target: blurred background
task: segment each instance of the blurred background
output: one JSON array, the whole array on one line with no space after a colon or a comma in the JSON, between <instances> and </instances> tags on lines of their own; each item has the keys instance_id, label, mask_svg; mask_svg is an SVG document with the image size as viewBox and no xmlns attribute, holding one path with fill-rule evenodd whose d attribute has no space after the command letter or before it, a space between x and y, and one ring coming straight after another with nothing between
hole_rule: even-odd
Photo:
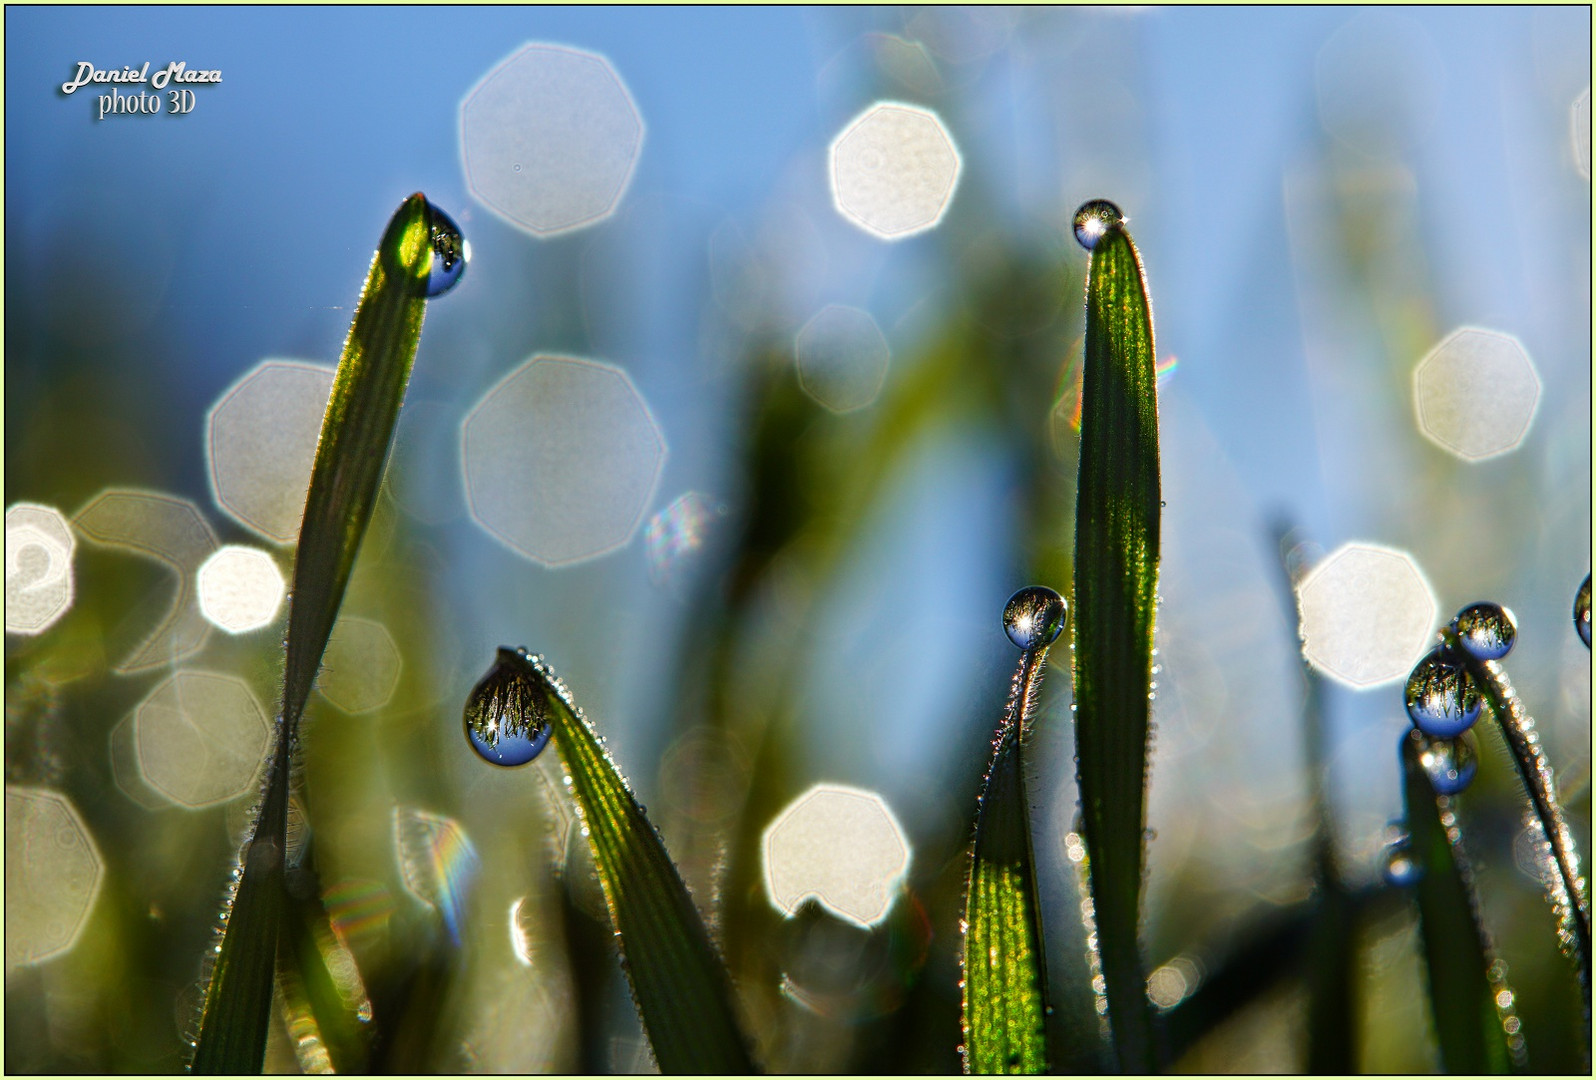
<instances>
[{"instance_id":1,"label":"blurred background","mask_svg":"<svg viewBox=\"0 0 1596 1080\"><path fill-rule=\"evenodd\" d=\"M326 970L341 1012L285 976L267 1064L273 1071L649 1071L652 1067L553 753L517 771L489 766L462 737L461 704L499 645L527 645L562 673L663 833L730 964L760 1059L774 1072L957 1071L959 914L976 796L1017 654L1000 627L1008 595L1033 582L1070 594L1084 270L1070 216L1094 196L1118 203L1143 254L1157 327L1165 509L1144 943L1177 1070L1262 1072L1304 1069L1308 971L1235 959L1308 910L1318 789L1345 885L1382 894L1355 926L1351 1070L1424 1071L1438 1067L1412 905L1378 884L1387 822L1400 816L1401 678L1453 610L1489 598L1517 613L1519 642L1506 667L1539 728L1581 849L1589 852L1590 660L1568 617L1591 552L1589 9L1456 9L401 9L9 8L6 13L6 1070L173 1071L185 1061L230 865L247 828L276 699L297 519L327 389L377 237L401 199L417 189L456 219L473 251L464 279L430 308L386 481L302 735L295 809L299 949ZM1508 974L1531 1070L1582 1071L1584 1026L1499 739L1481 724L1481 774L1460 804L1484 922ZM1057 649L1030 755L1059 1068L1106 1068L1080 908L1067 653ZM100 114L101 95L155 93L136 83L62 88L84 63L115 69L220 70L182 115ZM1322 635L1323 729L1306 741L1297 605L1285 582L1318 569L1337 597ZM847 865L816 863L802 838L822 803ZM1198 1025L1174 1017L1222 972L1240 976ZM885 911L844 887L869 880Z\"/></svg>"}]
</instances>

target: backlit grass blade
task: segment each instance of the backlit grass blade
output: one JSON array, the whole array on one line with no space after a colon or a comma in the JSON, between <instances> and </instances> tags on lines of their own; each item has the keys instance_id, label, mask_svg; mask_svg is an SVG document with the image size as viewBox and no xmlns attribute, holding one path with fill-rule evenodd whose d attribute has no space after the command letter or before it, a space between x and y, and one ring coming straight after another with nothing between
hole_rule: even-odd
<instances>
[{"instance_id":1,"label":"backlit grass blade","mask_svg":"<svg viewBox=\"0 0 1596 1080\"><path fill-rule=\"evenodd\" d=\"M1075 690L1078 779L1099 949L1116 1054L1122 1072L1149 1072L1154 1067L1152 1027L1137 939L1144 852L1149 702L1159 549L1160 491L1153 329L1141 260L1121 222L1110 222L1093 246L1086 290L1085 359L1075 545Z\"/></svg>"},{"instance_id":2,"label":"backlit grass blade","mask_svg":"<svg viewBox=\"0 0 1596 1080\"><path fill-rule=\"evenodd\" d=\"M1455 826L1450 800L1438 799L1419 758L1420 738L1415 731L1402 741L1404 796L1411 855L1419 872L1413 890L1419 913L1433 1019L1445 1072L1467 1074L1509 1072L1509 1052L1495 1000L1498 991L1489 978L1491 963L1475 908L1467 867L1454 845Z\"/></svg>"},{"instance_id":3,"label":"backlit grass blade","mask_svg":"<svg viewBox=\"0 0 1596 1080\"><path fill-rule=\"evenodd\" d=\"M372 509L420 337L436 230L445 219L419 193L407 198L390 220L375 253L341 357L319 439L297 551L286 648L282 710L263 804L249 843L209 987L192 1069L196 1072L259 1072L264 1058L278 936L284 908L282 889L291 748Z\"/></svg>"},{"instance_id":4,"label":"backlit grass blade","mask_svg":"<svg viewBox=\"0 0 1596 1080\"><path fill-rule=\"evenodd\" d=\"M532 710L547 718L562 759L608 905L634 999L660 1069L666 1073L748 1073L754 1071L748 1045L736 1017L730 979L707 934L701 918L657 832L564 685L540 657L507 648L499 650L499 660L532 698Z\"/></svg>"},{"instance_id":5,"label":"backlit grass blade","mask_svg":"<svg viewBox=\"0 0 1596 1080\"><path fill-rule=\"evenodd\" d=\"M1049 1062L1046 1040L1046 974L1022 752L1022 723L1037 690L1047 649L1024 653L985 782L978 811L964 924L963 1059L967 1074L1037 1074L1047 1071Z\"/></svg>"}]
</instances>

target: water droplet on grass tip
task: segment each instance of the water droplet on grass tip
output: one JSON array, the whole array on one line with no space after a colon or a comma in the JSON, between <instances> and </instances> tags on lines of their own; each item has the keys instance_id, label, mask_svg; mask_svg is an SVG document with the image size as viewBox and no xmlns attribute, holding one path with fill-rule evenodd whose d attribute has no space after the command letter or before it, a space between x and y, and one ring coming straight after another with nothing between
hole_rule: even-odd
<instances>
[{"instance_id":1,"label":"water droplet on grass tip","mask_svg":"<svg viewBox=\"0 0 1596 1080\"><path fill-rule=\"evenodd\" d=\"M470 248L458 227L449 216L429 202L428 209L432 256L430 269L425 288L425 295L429 298L437 297L453 288L461 279L470 256Z\"/></svg>"},{"instance_id":2,"label":"water droplet on grass tip","mask_svg":"<svg viewBox=\"0 0 1596 1080\"><path fill-rule=\"evenodd\" d=\"M1459 611L1453 623L1462 647L1474 658L1483 661L1500 659L1510 652L1516 639L1516 620L1508 609L1492 602L1476 602Z\"/></svg>"},{"instance_id":3,"label":"water droplet on grass tip","mask_svg":"<svg viewBox=\"0 0 1596 1080\"><path fill-rule=\"evenodd\" d=\"M1437 795L1448 796L1458 794L1471 783L1477 772L1479 754L1477 739L1471 731L1465 731L1453 739L1434 739L1420 733L1411 733L1404 737L1416 739L1418 748L1417 759Z\"/></svg>"},{"instance_id":4,"label":"water droplet on grass tip","mask_svg":"<svg viewBox=\"0 0 1596 1080\"><path fill-rule=\"evenodd\" d=\"M1482 707L1482 696L1465 669L1444 646L1437 646L1414 666L1406 684L1405 704L1412 723L1423 733L1433 738L1447 739L1455 737L1473 725L1478 718Z\"/></svg>"},{"instance_id":5,"label":"water droplet on grass tip","mask_svg":"<svg viewBox=\"0 0 1596 1080\"><path fill-rule=\"evenodd\" d=\"M552 731L546 689L534 676L523 649L500 648L494 665L470 693L464 709L464 729L469 742L483 759L493 764L508 767L523 765L535 758L548 743Z\"/></svg>"},{"instance_id":6,"label":"water droplet on grass tip","mask_svg":"<svg viewBox=\"0 0 1596 1080\"><path fill-rule=\"evenodd\" d=\"M1082 204L1075 213L1073 220L1073 229L1076 240L1087 250L1093 250L1102 236L1112 227L1124 223L1125 217L1117 206L1108 200L1094 199Z\"/></svg>"},{"instance_id":7,"label":"water droplet on grass tip","mask_svg":"<svg viewBox=\"0 0 1596 1080\"><path fill-rule=\"evenodd\" d=\"M1045 586L1029 586L1021 589L1012 596L1006 605L1003 616L1004 628L1011 641L1020 649L1028 651L1048 646L1057 638L1068 618L1068 605L1059 593Z\"/></svg>"},{"instance_id":8,"label":"water droplet on grass tip","mask_svg":"<svg viewBox=\"0 0 1596 1080\"><path fill-rule=\"evenodd\" d=\"M1392 840L1385 849L1382 875L1388 884L1395 887L1406 887L1414 884L1422 877L1422 870L1412 855L1410 839L1405 833Z\"/></svg>"},{"instance_id":9,"label":"water droplet on grass tip","mask_svg":"<svg viewBox=\"0 0 1596 1080\"><path fill-rule=\"evenodd\" d=\"M1591 645L1591 577L1588 573L1577 593L1573 610L1574 624L1581 639L1588 649Z\"/></svg>"}]
</instances>

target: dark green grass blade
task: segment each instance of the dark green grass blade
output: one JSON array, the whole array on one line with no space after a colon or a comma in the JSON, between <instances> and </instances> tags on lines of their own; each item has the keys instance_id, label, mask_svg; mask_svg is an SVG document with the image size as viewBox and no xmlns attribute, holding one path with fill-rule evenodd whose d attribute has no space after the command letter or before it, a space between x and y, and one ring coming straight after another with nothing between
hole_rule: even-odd
<instances>
[{"instance_id":1,"label":"dark green grass blade","mask_svg":"<svg viewBox=\"0 0 1596 1080\"><path fill-rule=\"evenodd\" d=\"M751 1073L754 1069L745 1038L736 1019L729 976L710 941L698 912L654 827L561 682L540 660L531 662L548 693L553 736L567 770L611 914L634 999L660 1069L665 1073Z\"/></svg>"},{"instance_id":2,"label":"dark green grass blade","mask_svg":"<svg viewBox=\"0 0 1596 1080\"><path fill-rule=\"evenodd\" d=\"M209 988L192 1070L203 1073L259 1072L263 1061L273 986L274 959L284 906L282 890L291 747L373 505L421 332L426 280L431 265L430 220L426 200L419 193L408 198L390 220L373 259L336 374L317 449L297 551L286 651L282 708L263 806L247 851Z\"/></svg>"},{"instance_id":3,"label":"dark green grass blade","mask_svg":"<svg viewBox=\"0 0 1596 1080\"><path fill-rule=\"evenodd\" d=\"M977 820L967 904L964 950L964 1040L966 1072L977 1074L1037 1074L1047 1071L1045 969L1026 789L1018 728L1014 726L1001 735L986 780Z\"/></svg>"},{"instance_id":4,"label":"dark green grass blade","mask_svg":"<svg viewBox=\"0 0 1596 1080\"><path fill-rule=\"evenodd\" d=\"M1149 699L1160 522L1159 454L1152 322L1140 260L1129 235L1116 225L1103 234L1092 253L1086 293L1085 357L1075 551L1075 689L1078 778L1100 953L1116 1053L1123 1072L1150 1072L1154 1066L1151 1022L1137 937L1144 854Z\"/></svg>"},{"instance_id":5,"label":"dark green grass blade","mask_svg":"<svg viewBox=\"0 0 1596 1080\"><path fill-rule=\"evenodd\" d=\"M1026 729L1037 698L1048 648L1025 652L1014 680L978 809L965 914L963 1020L965 1069L971 1073L1043 1073L1049 1068L1046 1034L1047 991L1046 969L1022 749Z\"/></svg>"},{"instance_id":6,"label":"dark green grass blade","mask_svg":"<svg viewBox=\"0 0 1596 1080\"><path fill-rule=\"evenodd\" d=\"M1494 1001L1497 991L1488 977L1491 961L1477 916L1468 868L1448 835L1451 809L1441 805L1418 759L1416 742L1410 737L1402 742L1404 797L1412 857L1422 873L1413 889L1418 911L1429 980L1430 1004L1445 1072L1466 1074L1507 1073L1510 1056Z\"/></svg>"}]
</instances>

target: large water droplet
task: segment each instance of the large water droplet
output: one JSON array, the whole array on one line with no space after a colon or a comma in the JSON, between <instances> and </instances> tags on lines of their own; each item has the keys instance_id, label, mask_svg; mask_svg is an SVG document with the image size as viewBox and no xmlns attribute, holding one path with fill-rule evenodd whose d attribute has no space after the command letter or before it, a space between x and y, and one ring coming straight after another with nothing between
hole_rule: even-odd
<instances>
[{"instance_id":1,"label":"large water droplet","mask_svg":"<svg viewBox=\"0 0 1596 1080\"><path fill-rule=\"evenodd\" d=\"M1588 649L1591 645L1591 577L1588 573L1576 596L1573 611L1574 624L1581 639Z\"/></svg>"},{"instance_id":2,"label":"large water droplet","mask_svg":"<svg viewBox=\"0 0 1596 1080\"><path fill-rule=\"evenodd\" d=\"M1472 726L1478 718L1482 707L1482 696L1463 666L1445 646L1438 646L1420 660L1411 673L1406 684L1405 700L1407 711L1415 727L1432 738L1453 738Z\"/></svg>"},{"instance_id":3,"label":"large water droplet","mask_svg":"<svg viewBox=\"0 0 1596 1080\"><path fill-rule=\"evenodd\" d=\"M428 202L432 256L429 274L425 288L425 295L429 298L437 297L453 288L462 277L470 256L470 246L453 220L436 206Z\"/></svg>"},{"instance_id":4,"label":"large water droplet","mask_svg":"<svg viewBox=\"0 0 1596 1080\"><path fill-rule=\"evenodd\" d=\"M1478 602L1469 605L1458 612L1453 624L1461 646L1475 658L1482 661L1500 659L1510 652L1516 639L1516 621L1510 610L1491 602Z\"/></svg>"},{"instance_id":5,"label":"large water droplet","mask_svg":"<svg viewBox=\"0 0 1596 1080\"><path fill-rule=\"evenodd\" d=\"M1449 796L1457 794L1466 788L1476 775L1479 755L1477 739L1471 731L1465 731L1453 739L1435 739L1418 732L1412 732L1405 737L1414 739L1418 745L1417 758L1437 795Z\"/></svg>"},{"instance_id":6,"label":"large water droplet","mask_svg":"<svg viewBox=\"0 0 1596 1080\"><path fill-rule=\"evenodd\" d=\"M1386 846L1383 857L1382 876L1389 885L1400 888L1414 885L1422 876L1422 867L1413 857L1409 835L1403 833L1392 839Z\"/></svg>"},{"instance_id":7,"label":"large water droplet","mask_svg":"<svg viewBox=\"0 0 1596 1080\"><path fill-rule=\"evenodd\" d=\"M479 755L492 764L509 767L522 765L534 759L548 743L551 733L547 690L532 674L524 649L507 648L499 648L495 664L470 693L464 709L464 727L468 740Z\"/></svg>"},{"instance_id":8,"label":"large water droplet","mask_svg":"<svg viewBox=\"0 0 1596 1080\"><path fill-rule=\"evenodd\" d=\"M1094 199L1082 204L1075 213L1073 220L1073 231L1078 242L1089 251L1094 249L1097 243L1109 228L1123 223L1125 219L1117 205L1105 199Z\"/></svg>"},{"instance_id":9,"label":"large water droplet","mask_svg":"<svg viewBox=\"0 0 1596 1080\"><path fill-rule=\"evenodd\" d=\"M1020 649L1028 651L1048 646L1057 638L1068 618L1068 606L1060 594L1045 586L1030 586L1021 589L1012 596L1006 605L1003 616L1004 628L1011 641Z\"/></svg>"}]
</instances>

